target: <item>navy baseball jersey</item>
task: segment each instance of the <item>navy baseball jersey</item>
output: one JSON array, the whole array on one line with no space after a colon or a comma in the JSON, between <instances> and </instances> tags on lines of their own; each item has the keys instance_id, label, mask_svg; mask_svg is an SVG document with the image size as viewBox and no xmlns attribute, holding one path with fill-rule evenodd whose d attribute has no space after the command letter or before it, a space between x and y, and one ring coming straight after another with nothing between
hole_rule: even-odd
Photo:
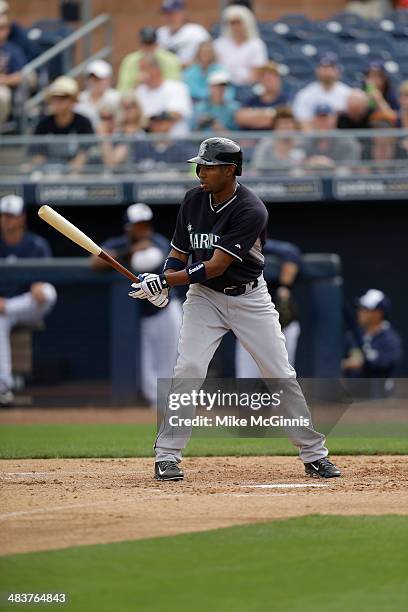
<instances>
[{"instance_id":1,"label":"navy baseball jersey","mask_svg":"<svg viewBox=\"0 0 408 612\"><path fill-rule=\"evenodd\" d=\"M45 258L52 257L51 249L47 241L40 236L28 231L24 233L22 240L18 243L10 245L0 236L0 258L10 261L22 258ZM11 283L0 283L0 297L5 297L9 298L24 293L29 289L29 285L25 284Z\"/></svg>"},{"instance_id":2,"label":"navy baseball jersey","mask_svg":"<svg viewBox=\"0 0 408 612\"><path fill-rule=\"evenodd\" d=\"M120 236L107 239L103 244L102 249L111 250L119 253L118 259L126 266L129 266L132 242L128 236L125 234ZM150 272L158 274L162 272L162 268L169 251L169 244L167 239L163 236L154 232L148 239L163 252L163 263L156 269ZM157 314L162 311L147 300L140 300L139 306L141 316L152 316ZM140 274L145 270L139 270Z\"/></svg>"},{"instance_id":3,"label":"navy baseball jersey","mask_svg":"<svg viewBox=\"0 0 408 612\"><path fill-rule=\"evenodd\" d=\"M179 210L175 231L171 244L173 248L182 253L191 255L192 262L210 260L216 247L232 255L234 260L223 275L205 281L201 284L217 291L222 291L227 287L242 285L258 278L263 271L264 265L263 246L265 242L268 214L265 206L252 190L238 183L234 194L226 201L215 205L212 195L198 187L192 189L187 192Z\"/></svg>"}]
</instances>

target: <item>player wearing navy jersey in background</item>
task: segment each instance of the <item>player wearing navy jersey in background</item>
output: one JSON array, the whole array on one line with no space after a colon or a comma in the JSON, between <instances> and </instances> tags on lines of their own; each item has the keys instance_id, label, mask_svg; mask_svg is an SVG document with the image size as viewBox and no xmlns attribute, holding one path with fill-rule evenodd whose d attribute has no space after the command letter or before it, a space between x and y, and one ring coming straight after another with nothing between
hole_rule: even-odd
<instances>
[{"instance_id":1,"label":"player wearing navy jersey in background","mask_svg":"<svg viewBox=\"0 0 408 612\"><path fill-rule=\"evenodd\" d=\"M358 326L354 329L354 333L348 332L346 339L346 349L347 355L342 364L342 368L346 376L354 378L366 378L371 379L369 392L371 397L385 397L393 391L394 385L393 377L401 359L402 353L402 342L400 336L387 319L391 308L390 300L383 292L377 289L370 289L357 300L357 320Z\"/></svg>"},{"instance_id":2,"label":"player wearing navy jersey in background","mask_svg":"<svg viewBox=\"0 0 408 612\"><path fill-rule=\"evenodd\" d=\"M226 138L209 138L201 143L197 156L187 161L197 164L197 175L202 185L188 191L180 207L170 252L163 273L142 275L140 282L132 285L135 290L130 293L131 297L157 299L160 295L165 305L170 286L189 284L179 344L179 353L173 379L192 379L205 380L209 363L223 336L231 330L257 363L263 378L286 379L286 400L285 417L299 418L299 406L304 416L310 414L296 378L296 374L289 362L278 318L262 274L264 265L263 247L268 217L266 207L253 191L236 181L242 170L242 152L238 144ZM340 471L328 460L324 437L310 426L292 427L288 434L292 441L299 449L307 474L325 477L340 476ZM181 450L188 443L189 435L173 436L164 426L160 429L155 446L156 457L155 477L160 480L182 480L183 473L177 464L181 461Z\"/></svg>"},{"instance_id":3,"label":"player wearing navy jersey in background","mask_svg":"<svg viewBox=\"0 0 408 612\"><path fill-rule=\"evenodd\" d=\"M172 300L167 309L161 309L160 298L152 303L147 300L140 303L141 325L140 347L142 356L141 363L141 382L143 394L151 407L155 407L157 394L157 378L170 378L176 361L178 340L181 323L181 308L177 299ZM151 208L143 203L136 203L128 207L125 217L125 231L123 235L107 239L101 247L124 264L136 271L143 269L152 272L160 272L169 250L169 241L163 236L154 232L152 224L153 214ZM97 270L107 270L111 267L98 257L92 256L91 260L93 268Z\"/></svg>"},{"instance_id":4,"label":"player wearing navy jersey in background","mask_svg":"<svg viewBox=\"0 0 408 612\"><path fill-rule=\"evenodd\" d=\"M12 377L11 363L10 332L15 325L31 325L41 321L46 314L50 311L56 302L57 296L55 288L49 283L36 282L28 286L17 283L5 283L0 280L0 406L6 407L12 405L14 398L12 391L13 382ZM10 262L22 258L47 258L52 256L48 243L41 237L28 231L26 227L26 217L22 197L15 195L6 195L0 201L0 258Z\"/></svg>"}]
</instances>

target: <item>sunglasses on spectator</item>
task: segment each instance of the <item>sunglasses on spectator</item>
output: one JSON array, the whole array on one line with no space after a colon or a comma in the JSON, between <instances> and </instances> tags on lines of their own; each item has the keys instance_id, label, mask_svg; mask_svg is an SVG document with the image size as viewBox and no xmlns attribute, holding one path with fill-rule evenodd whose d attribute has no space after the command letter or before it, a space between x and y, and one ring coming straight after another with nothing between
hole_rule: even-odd
<instances>
[{"instance_id":1,"label":"sunglasses on spectator","mask_svg":"<svg viewBox=\"0 0 408 612\"><path fill-rule=\"evenodd\" d=\"M71 98L71 96L67 94L63 94L59 95L60 94L54 94L56 95L51 95L51 100L66 100L70 98Z\"/></svg>"},{"instance_id":2,"label":"sunglasses on spectator","mask_svg":"<svg viewBox=\"0 0 408 612\"><path fill-rule=\"evenodd\" d=\"M114 117L113 115L107 115L103 114L105 115L100 115L100 119L104 121L111 121L115 118Z\"/></svg>"},{"instance_id":3,"label":"sunglasses on spectator","mask_svg":"<svg viewBox=\"0 0 408 612\"><path fill-rule=\"evenodd\" d=\"M137 105L134 103L125 103L127 104L122 104L123 109L128 110L133 108L137 108Z\"/></svg>"}]
</instances>

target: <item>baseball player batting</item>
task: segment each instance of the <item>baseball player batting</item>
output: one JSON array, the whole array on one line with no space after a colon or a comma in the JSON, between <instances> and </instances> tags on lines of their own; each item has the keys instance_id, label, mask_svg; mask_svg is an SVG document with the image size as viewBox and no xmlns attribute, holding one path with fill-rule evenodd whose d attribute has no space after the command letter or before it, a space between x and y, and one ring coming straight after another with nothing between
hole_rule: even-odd
<instances>
[{"instance_id":1,"label":"baseball player batting","mask_svg":"<svg viewBox=\"0 0 408 612\"><path fill-rule=\"evenodd\" d=\"M267 209L255 193L237 180L242 171L243 155L239 145L228 138L207 138L201 143L197 157L190 158L188 162L197 164L196 171L201 185L188 191L180 207L169 254L161 274L143 274L128 295L134 298L160 301L160 307L165 306L170 286L189 284L178 349L179 353L174 372L174 379L192 379L205 380L209 364L224 335L231 330L256 362L264 379L287 379L285 416L296 417L301 403L302 411L311 420L309 411L297 380L295 371L289 363L277 312L272 301L263 277L264 259L262 252L268 219ZM340 470L329 460L324 436L316 431L311 424L287 429L289 438L298 448L308 476L328 478L340 476ZM155 442L155 478L159 480L182 480L184 476L180 466L183 448L187 445L191 431L177 437L171 436L162 425Z\"/></svg>"}]
</instances>

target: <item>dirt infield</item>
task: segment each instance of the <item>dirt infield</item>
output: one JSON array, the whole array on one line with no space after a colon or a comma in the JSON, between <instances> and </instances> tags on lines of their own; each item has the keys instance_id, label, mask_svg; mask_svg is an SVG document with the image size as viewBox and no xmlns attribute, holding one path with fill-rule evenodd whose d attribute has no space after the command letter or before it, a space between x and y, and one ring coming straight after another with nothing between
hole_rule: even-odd
<instances>
[{"instance_id":1,"label":"dirt infield","mask_svg":"<svg viewBox=\"0 0 408 612\"><path fill-rule=\"evenodd\" d=\"M395 456L355 457L343 456L335 459L344 472L344 477L328 481L305 478L300 462L292 457L210 458L188 458L183 463L187 476L184 482L160 483L152 480L152 459L91 459L1 460L0 465L1 473L0 554L61 548L76 545L109 542L175 534L317 513L328 514L408 514L408 458Z\"/></svg>"}]
</instances>

